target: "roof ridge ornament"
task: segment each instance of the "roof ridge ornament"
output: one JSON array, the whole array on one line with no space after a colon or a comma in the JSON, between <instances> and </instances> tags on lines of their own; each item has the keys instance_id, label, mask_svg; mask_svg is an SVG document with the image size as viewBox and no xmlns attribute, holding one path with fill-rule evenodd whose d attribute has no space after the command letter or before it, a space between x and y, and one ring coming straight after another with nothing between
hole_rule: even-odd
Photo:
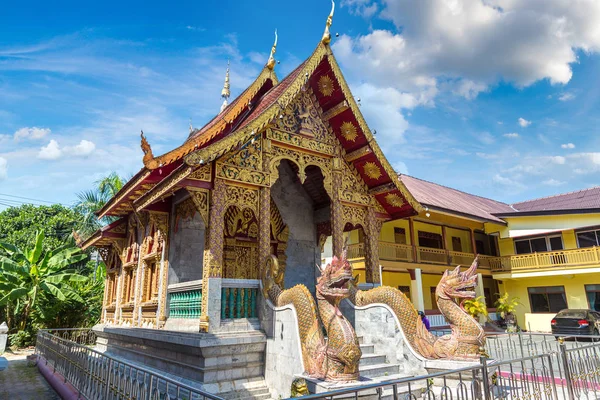
<instances>
[{"instance_id":1,"label":"roof ridge ornament","mask_svg":"<svg viewBox=\"0 0 600 400\"><path fill-rule=\"evenodd\" d=\"M329 15L327 18L325 30L322 37L321 42L326 45L330 44L331 39L331 35L329 29L332 24L333 14L334 16L335 5L334 0L332 0L332 7Z\"/></svg>"},{"instance_id":2,"label":"roof ridge ornament","mask_svg":"<svg viewBox=\"0 0 600 400\"><path fill-rule=\"evenodd\" d=\"M221 94L221 96L224 100L222 106L221 104L220 112L221 112L226 108L228 104L228 100L230 96L230 80L229 76L230 70L230 62L228 59L226 74L223 88Z\"/></svg>"},{"instance_id":3,"label":"roof ridge ornament","mask_svg":"<svg viewBox=\"0 0 600 400\"><path fill-rule=\"evenodd\" d=\"M152 160L154 158L151 147L146 138L144 134L143 130L141 130L141 148L144 153L144 157L143 158L144 162Z\"/></svg>"},{"instance_id":4,"label":"roof ridge ornament","mask_svg":"<svg viewBox=\"0 0 600 400\"><path fill-rule=\"evenodd\" d=\"M275 31L275 40L271 50L269 58L267 62L266 67L271 70L273 70L276 63L276 61L274 57L278 40L277 28Z\"/></svg>"}]
</instances>

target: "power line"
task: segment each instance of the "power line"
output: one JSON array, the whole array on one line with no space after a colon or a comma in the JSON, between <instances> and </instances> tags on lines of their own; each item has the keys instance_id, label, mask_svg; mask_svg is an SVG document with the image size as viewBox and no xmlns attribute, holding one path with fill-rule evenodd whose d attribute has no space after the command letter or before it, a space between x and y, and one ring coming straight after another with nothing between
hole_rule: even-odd
<instances>
[{"instance_id":1,"label":"power line","mask_svg":"<svg viewBox=\"0 0 600 400\"><path fill-rule=\"evenodd\" d=\"M9 197L22 199L35 201L38 202L52 204L58 204L67 205L59 202L55 202L51 201L43 200L32 198L20 196L12 195L1 193L0 192L0 196L4 196Z\"/></svg>"}]
</instances>

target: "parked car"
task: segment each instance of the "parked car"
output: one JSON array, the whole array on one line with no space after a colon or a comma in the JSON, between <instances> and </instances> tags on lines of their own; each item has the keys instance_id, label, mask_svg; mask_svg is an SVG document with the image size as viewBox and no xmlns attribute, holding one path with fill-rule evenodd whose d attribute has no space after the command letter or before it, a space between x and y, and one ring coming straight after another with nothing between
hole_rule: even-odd
<instances>
[{"instance_id":1,"label":"parked car","mask_svg":"<svg viewBox=\"0 0 600 400\"><path fill-rule=\"evenodd\" d=\"M552 333L557 336L586 335L599 335L600 327L600 313L595 311L583 309L565 309L558 312L555 317L551 320L551 325Z\"/></svg>"}]
</instances>

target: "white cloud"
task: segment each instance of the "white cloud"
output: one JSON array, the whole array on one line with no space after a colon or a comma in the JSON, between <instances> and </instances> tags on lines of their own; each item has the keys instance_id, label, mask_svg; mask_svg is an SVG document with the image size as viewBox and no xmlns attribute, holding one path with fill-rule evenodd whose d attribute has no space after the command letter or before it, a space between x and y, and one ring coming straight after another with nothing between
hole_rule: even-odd
<instances>
[{"instance_id":1,"label":"white cloud","mask_svg":"<svg viewBox=\"0 0 600 400\"><path fill-rule=\"evenodd\" d=\"M409 173L408 169L405 163L401 161L396 161L393 165L394 170L399 173L408 175Z\"/></svg>"},{"instance_id":2,"label":"white cloud","mask_svg":"<svg viewBox=\"0 0 600 400\"><path fill-rule=\"evenodd\" d=\"M549 159L553 163L562 165L565 164L566 160L566 158L562 156L550 156Z\"/></svg>"},{"instance_id":3,"label":"white cloud","mask_svg":"<svg viewBox=\"0 0 600 400\"><path fill-rule=\"evenodd\" d=\"M25 139L26 140L38 140L43 138L52 132L49 128L25 127L18 130L14 133L14 139L17 141Z\"/></svg>"},{"instance_id":4,"label":"white cloud","mask_svg":"<svg viewBox=\"0 0 600 400\"><path fill-rule=\"evenodd\" d=\"M53 139L49 143L48 145L41 148L38 154L38 158L48 160L56 160L64 156L83 157L90 155L95 151L96 147L93 142L86 140L81 140L80 143L74 146L66 146L62 148L57 141Z\"/></svg>"},{"instance_id":5,"label":"white cloud","mask_svg":"<svg viewBox=\"0 0 600 400\"><path fill-rule=\"evenodd\" d=\"M0 181L1 181L7 178L8 172L8 162L5 158L1 157L0 158Z\"/></svg>"},{"instance_id":6,"label":"white cloud","mask_svg":"<svg viewBox=\"0 0 600 400\"><path fill-rule=\"evenodd\" d=\"M522 127L529 127L527 126L531 125L532 121L529 121L521 117L519 118L518 119L518 124Z\"/></svg>"},{"instance_id":7,"label":"white cloud","mask_svg":"<svg viewBox=\"0 0 600 400\"><path fill-rule=\"evenodd\" d=\"M477 139L484 144L489 145L494 143L495 142L495 138L491 133L487 132L481 132L477 135Z\"/></svg>"},{"instance_id":8,"label":"white cloud","mask_svg":"<svg viewBox=\"0 0 600 400\"><path fill-rule=\"evenodd\" d=\"M572 93L567 92L562 94L561 94L558 99L561 101L565 102L566 101L573 100L575 97L576 96Z\"/></svg>"},{"instance_id":9,"label":"white cloud","mask_svg":"<svg viewBox=\"0 0 600 400\"><path fill-rule=\"evenodd\" d=\"M40 150L38 154L38 158L48 160L54 160L59 159L62 155L62 151L57 141L52 139L47 146L43 146Z\"/></svg>"},{"instance_id":10,"label":"white cloud","mask_svg":"<svg viewBox=\"0 0 600 400\"><path fill-rule=\"evenodd\" d=\"M519 134L517 133L507 133L502 136L509 138L514 139L519 137Z\"/></svg>"},{"instance_id":11,"label":"white cloud","mask_svg":"<svg viewBox=\"0 0 600 400\"><path fill-rule=\"evenodd\" d=\"M498 159L500 155L494 154L485 153L481 152L477 152L476 155L477 157L488 160L494 159Z\"/></svg>"},{"instance_id":12,"label":"white cloud","mask_svg":"<svg viewBox=\"0 0 600 400\"><path fill-rule=\"evenodd\" d=\"M96 147L94 143L90 141L85 140L81 140L81 142L77 145L71 148L65 150L76 156L85 156L89 155L94 152L94 151Z\"/></svg>"},{"instance_id":13,"label":"white cloud","mask_svg":"<svg viewBox=\"0 0 600 400\"><path fill-rule=\"evenodd\" d=\"M565 184L567 182L557 180L553 178L549 178L551 179L544 180L542 183L542 184L550 186L560 186Z\"/></svg>"},{"instance_id":14,"label":"white cloud","mask_svg":"<svg viewBox=\"0 0 600 400\"><path fill-rule=\"evenodd\" d=\"M572 78L572 63L577 62L577 50L593 53L600 51L600 36L597 22L600 18L600 3L596 0L582 0L575 2L564 0L430 0L345 0L341 5L349 7L351 12L363 15L374 12L374 16L392 21L395 26L393 30L376 29L367 34L354 37L343 35L334 42L334 52L343 65L345 71L378 86L391 86L401 91L415 94L433 89L444 90L469 98L502 80L523 87L547 78L551 84L567 84Z\"/></svg>"},{"instance_id":15,"label":"white cloud","mask_svg":"<svg viewBox=\"0 0 600 400\"><path fill-rule=\"evenodd\" d=\"M572 143L565 143L567 144L563 144L562 143L561 148L566 149L574 149L576 146Z\"/></svg>"}]
</instances>

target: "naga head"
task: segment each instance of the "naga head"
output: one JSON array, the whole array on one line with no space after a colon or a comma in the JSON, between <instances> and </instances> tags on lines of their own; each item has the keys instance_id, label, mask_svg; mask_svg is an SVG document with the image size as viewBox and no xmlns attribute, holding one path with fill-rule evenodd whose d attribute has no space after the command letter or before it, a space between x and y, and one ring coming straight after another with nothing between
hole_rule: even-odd
<instances>
[{"instance_id":1,"label":"naga head","mask_svg":"<svg viewBox=\"0 0 600 400\"><path fill-rule=\"evenodd\" d=\"M321 275L318 279L316 288L319 293L325 297L330 298L338 299L340 300L346 298L350 295L350 287L352 284L352 269L344 254L340 259L334 256L331 262L321 269Z\"/></svg>"},{"instance_id":2,"label":"naga head","mask_svg":"<svg viewBox=\"0 0 600 400\"><path fill-rule=\"evenodd\" d=\"M436 289L436 295L441 298L448 299L472 299L476 297L476 293L473 289L477 284L477 276L476 272L478 265L478 258L476 257L471 266L463 272L460 271L460 265L451 271L446 270L443 275Z\"/></svg>"}]
</instances>

